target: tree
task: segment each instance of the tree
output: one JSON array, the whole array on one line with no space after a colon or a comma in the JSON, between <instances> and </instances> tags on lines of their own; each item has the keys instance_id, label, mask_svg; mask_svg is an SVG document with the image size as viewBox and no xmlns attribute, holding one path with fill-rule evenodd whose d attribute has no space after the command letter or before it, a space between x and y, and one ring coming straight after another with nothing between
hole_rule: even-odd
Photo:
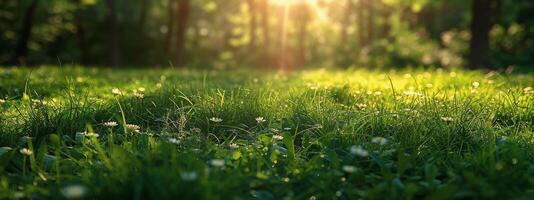
<instances>
[{"instance_id":1,"label":"tree","mask_svg":"<svg viewBox=\"0 0 534 200\"><path fill-rule=\"evenodd\" d=\"M249 45L250 51L253 52L255 51L256 43L256 39L257 19L256 14L257 16L256 9L256 4L255 0L247 0L249 7L249 13L250 17L249 26L250 26L249 33L250 40Z\"/></svg>"},{"instance_id":2,"label":"tree","mask_svg":"<svg viewBox=\"0 0 534 200\"><path fill-rule=\"evenodd\" d=\"M74 15L74 21L76 28L76 38L78 45L80 53L80 62L83 64L87 62L87 51L88 51L85 33L85 29L83 25L82 12L82 8L81 1L79 0L74 0L76 7Z\"/></svg>"},{"instance_id":3,"label":"tree","mask_svg":"<svg viewBox=\"0 0 534 200\"><path fill-rule=\"evenodd\" d=\"M367 46L367 35L366 31L365 31L367 27L366 26L365 14L366 6L366 0L360 0L358 6L359 8L357 12L358 24L358 37L360 48L363 48Z\"/></svg>"},{"instance_id":4,"label":"tree","mask_svg":"<svg viewBox=\"0 0 534 200\"><path fill-rule=\"evenodd\" d=\"M340 44L343 49L344 49L347 47L348 41L348 27L350 26L351 20L350 21L353 11L353 4L352 0L346 0L345 6L345 10L343 15L341 31L341 35L340 39L341 43Z\"/></svg>"},{"instance_id":5,"label":"tree","mask_svg":"<svg viewBox=\"0 0 534 200\"><path fill-rule=\"evenodd\" d=\"M14 60L14 63L21 64L25 64L26 62L28 51L28 43L30 39L33 26L33 20L37 6L39 1L37 0L32 0L32 1L25 11L25 15L23 21L22 26L20 30L20 37L16 48Z\"/></svg>"},{"instance_id":6,"label":"tree","mask_svg":"<svg viewBox=\"0 0 534 200\"><path fill-rule=\"evenodd\" d=\"M176 52L175 61L177 66L183 66L185 63L185 51L186 37L187 23L188 21L190 8L190 4L189 0L179 0L178 7L177 25L176 36Z\"/></svg>"},{"instance_id":7,"label":"tree","mask_svg":"<svg viewBox=\"0 0 534 200\"><path fill-rule=\"evenodd\" d=\"M164 52L166 56L170 57L172 51L171 48L172 41L175 31L175 27L174 29L175 22L174 20L176 16L176 11L175 13L176 7L176 0L168 0L167 11L167 30L163 46L164 46Z\"/></svg>"},{"instance_id":8,"label":"tree","mask_svg":"<svg viewBox=\"0 0 534 200\"><path fill-rule=\"evenodd\" d=\"M267 65L271 65L273 59L271 57L271 41L269 21L269 0L261 0L261 7L259 10L261 17L261 34L263 38L262 47L262 56L261 60L262 64Z\"/></svg>"},{"instance_id":9,"label":"tree","mask_svg":"<svg viewBox=\"0 0 534 200\"><path fill-rule=\"evenodd\" d=\"M113 67L117 67L121 65L121 51L119 39L119 32L117 22L117 18L115 1L113 0L108 0L106 1L107 5L107 18L108 26L110 33L109 38L108 51L111 57L111 64Z\"/></svg>"},{"instance_id":10,"label":"tree","mask_svg":"<svg viewBox=\"0 0 534 200\"><path fill-rule=\"evenodd\" d=\"M306 45L308 29L308 25L310 20L310 9L307 3L302 3L297 5L297 19L298 23L297 28L298 32L297 38L298 36L297 49L297 56L296 60L300 66L306 63L306 49L307 51Z\"/></svg>"},{"instance_id":11,"label":"tree","mask_svg":"<svg viewBox=\"0 0 534 200\"><path fill-rule=\"evenodd\" d=\"M140 0L139 5L139 17L138 26L139 30L143 31L146 23L146 18L149 6L148 4L148 0Z\"/></svg>"},{"instance_id":12,"label":"tree","mask_svg":"<svg viewBox=\"0 0 534 200\"><path fill-rule=\"evenodd\" d=\"M469 59L470 63L470 67L475 68L480 68L487 67L488 63L489 53L489 32L492 26L491 13L491 4L493 0L473 0L472 9L471 33L470 50Z\"/></svg>"}]
</instances>

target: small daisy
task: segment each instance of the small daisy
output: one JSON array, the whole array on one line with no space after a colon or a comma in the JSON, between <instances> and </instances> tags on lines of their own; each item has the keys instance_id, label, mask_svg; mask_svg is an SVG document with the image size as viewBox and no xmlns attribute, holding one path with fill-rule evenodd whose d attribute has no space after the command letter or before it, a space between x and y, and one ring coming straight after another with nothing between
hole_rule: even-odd
<instances>
[{"instance_id":1,"label":"small daisy","mask_svg":"<svg viewBox=\"0 0 534 200\"><path fill-rule=\"evenodd\" d=\"M61 189L61 193L65 198L70 199L78 199L84 197L87 193L88 189L85 187L81 185L69 185L71 186L67 186Z\"/></svg>"},{"instance_id":2,"label":"small daisy","mask_svg":"<svg viewBox=\"0 0 534 200\"><path fill-rule=\"evenodd\" d=\"M198 175L196 172L192 171L193 172L184 172L180 173L180 178L181 176L182 180L187 181L193 181L197 179Z\"/></svg>"},{"instance_id":3,"label":"small daisy","mask_svg":"<svg viewBox=\"0 0 534 200\"><path fill-rule=\"evenodd\" d=\"M376 144L383 145L387 144L388 140L386 138L382 137L373 137L371 141Z\"/></svg>"},{"instance_id":4,"label":"small daisy","mask_svg":"<svg viewBox=\"0 0 534 200\"><path fill-rule=\"evenodd\" d=\"M86 137L91 137L89 138L93 137L95 138L99 137L99 134L91 132L85 134Z\"/></svg>"},{"instance_id":5,"label":"small daisy","mask_svg":"<svg viewBox=\"0 0 534 200\"><path fill-rule=\"evenodd\" d=\"M344 165L342 168L342 170L348 173L354 173L356 171L356 167L355 167L351 165Z\"/></svg>"},{"instance_id":6,"label":"small daisy","mask_svg":"<svg viewBox=\"0 0 534 200\"><path fill-rule=\"evenodd\" d=\"M234 143L230 143L232 144L229 144L229 147L232 149L236 149L240 147L236 144Z\"/></svg>"},{"instance_id":7,"label":"small daisy","mask_svg":"<svg viewBox=\"0 0 534 200\"><path fill-rule=\"evenodd\" d=\"M364 149L360 146L351 146L350 149L350 153L354 155L356 155L362 157L367 157L369 155L368 151Z\"/></svg>"},{"instance_id":8,"label":"small daisy","mask_svg":"<svg viewBox=\"0 0 534 200\"><path fill-rule=\"evenodd\" d=\"M262 117L258 117L256 118L255 119L258 124L264 123L262 122L266 122L266 120Z\"/></svg>"},{"instance_id":9,"label":"small daisy","mask_svg":"<svg viewBox=\"0 0 534 200\"><path fill-rule=\"evenodd\" d=\"M117 88L113 88L112 91L113 94L118 95L122 95L122 91L121 90Z\"/></svg>"},{"instance_id":10,"label":"small daisy","mask_svg":"<svg viewBox=\"0 0 534 200\"><path fill-rule=\"evenodd\" d=\"M225 161L221 159L212 159L210 162L211 165L215 167L223 167L225 165Z\"/></svg>"},{"instance_id":11,"label":"small daisy","mask_svg":"<svg viewBox=\"0 0 534 200\"><path fill-rule=\"evenodd\" d=\"M209 119L211 120L210 121L217 123L219 123L223 121L221 118L213 117Z\"/></svg>"},{"instance_id":12,"label":"small daisy","mask_svg":"<svg viewBox=\"0 0 534 200\"><path fill-rule=\"evenodd\" d=\"M6 102L6 100L2 99L0 99L0 104L2 104Z\"/></svg>"},{"instance_id":13,"label":"small daisy","mask_svg":"<svg viewBox=\"0 0 534 200\"><path fill-rule=\"evenodd\" d=\"M452 122L455 120L451 117L447 117L443 116L445 117L441 117L441 120L447 122Z\"/></svg>"},{"instance_id":14,"label":"small daisy","mask_svg":"<svg viewBox=\"0 0 534 200\"><path fill-rule=\"evenodd\" d=\"M283 140L283 136L279 135L274 135L271 137L275 140Z\"/></svg>"},{"instance_id":15,"label":"small daisy","mask_svg":"<svg viewBox=\"0 0 534 200\"><path fill-rule=\"evenodd\" d=\"M23 148L18 151L25 156L29 156L33 154L33 151L27 148Z\"/></svg>"},{"instance_id":16,"label":"small daisy","mask_svg":"<svg viewBox=\"0 0 534 200\"><path fill-rule=\"evenodd\" d=\"M181 141L175 138L168 138L168 142L172 144L180 144Z\"/></svg>"},{"instance_id":17,"label":"small daisy","mask_svg":"<svg viewBox=\"0 0 534 200\"><path fill-rule=\"evenodd\" d=\"M133 124L127 124L125 125L127 129L135 132L139 132L140 128L140 126Z\"/></svg>"},{"instance_id":18,"label":"small daisy","mask_svg":"<svg viewBox=\"0 0 534 200\"><path fill-rule=\"evenodd\" d=\"M103 125L107 127L114 127L118 126L118 123L114 121L110 121L108 122L104 122Z\"/></svg>"}]
</instances>

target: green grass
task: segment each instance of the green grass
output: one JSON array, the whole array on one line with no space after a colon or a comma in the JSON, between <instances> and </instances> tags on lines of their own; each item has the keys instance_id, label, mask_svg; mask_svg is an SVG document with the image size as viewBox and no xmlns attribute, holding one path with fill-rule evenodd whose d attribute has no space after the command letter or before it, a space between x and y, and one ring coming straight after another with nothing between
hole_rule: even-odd
<instances>
[{"instance_id":1,"label":"green grass","mask_svg":"<svg viewBox=\"0 0 534 200\"><path fill-rule=\"evenodd\" d=\"M0 73L0 112L0 198L57 199L79 196L90 199L277 199L472 199L526 199L534 195L534 90L534 74L513 74L456 70L347 71L325 70L310 70L286 74L263 71L212 71L145 69L118 70L72 67L64 68L43 67L39 68L3 68ZM139 125L140 131L128 129L125 124ZM118 122L116 127L105 127L104 122ZM21 153L23 148L32 150L31 156ZM90 135L79 132L98 133L98 138Z\"/></svg>"}]
</instances>

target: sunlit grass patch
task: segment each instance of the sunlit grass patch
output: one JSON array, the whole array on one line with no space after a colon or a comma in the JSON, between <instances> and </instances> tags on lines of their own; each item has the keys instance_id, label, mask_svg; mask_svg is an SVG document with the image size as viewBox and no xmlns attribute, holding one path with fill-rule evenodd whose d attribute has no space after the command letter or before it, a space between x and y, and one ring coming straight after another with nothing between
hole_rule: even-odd
<instances>
[{"instance_id":1,"label":"sunlit grass patch","mask_svg":"<svg viewBox=\"0 0 534 200\"><path fill-rule=\"evenodd\" d=\"M506 198L527 196L532 184L534 115L533 76L456 70L417 70L387 71L349 70L341 71L313 70L288 73L248 71L138 70L120 70L42 67L33 70L20 68L2 69L10 75L0 81L0 110L2 114L0 120L0 191L1 198L31 197L38 198L171 198L175 196L206 199L232 197L271 199L346 198L358 197L367 198L435 197L450 198ZM122 76L111 75L120 72Z\"/></svg>"}]
</instances>

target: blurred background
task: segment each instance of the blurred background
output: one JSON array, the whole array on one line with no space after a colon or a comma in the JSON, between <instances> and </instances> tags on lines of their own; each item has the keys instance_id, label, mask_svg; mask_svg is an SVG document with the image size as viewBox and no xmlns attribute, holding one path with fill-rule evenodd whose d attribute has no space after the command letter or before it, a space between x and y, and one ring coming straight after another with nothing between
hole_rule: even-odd
<instances>
[{"instance_id":1,"label":"blurred background","mask_svg":"<svg viewBox=\"0 0 534 200\"><path fill-rule=\"evenodd\" d=\"M75 64L91 66L128 67L169 67L216 68L223 69L240 67L263 68L298 69L317 66L337 68L360 67L378 68L420 66L486 68L533 67L534 60L534 1L530 0L2 0L0 4L0 65L14 65Z\"/></svg>"}]
</instances>

